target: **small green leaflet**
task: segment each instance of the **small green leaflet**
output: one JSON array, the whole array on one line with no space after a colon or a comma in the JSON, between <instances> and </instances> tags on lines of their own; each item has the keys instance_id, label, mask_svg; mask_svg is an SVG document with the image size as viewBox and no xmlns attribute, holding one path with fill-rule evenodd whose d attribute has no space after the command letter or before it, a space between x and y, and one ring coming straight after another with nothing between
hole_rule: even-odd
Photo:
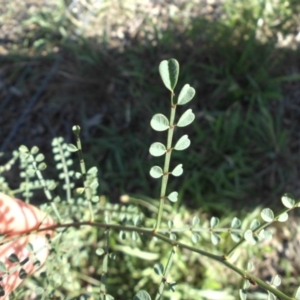
<instances>
[{"instance_id":1,"label":"small green leaflet","mask_svg":"<svg viewBox=\"0 0 300 300\"><path fill-rule=\"evenodd\" d=\"M193 112L192 113L192 109L188 109L188 110L184 112L182 116L180 118L177 124L178 127L183 127L187 126L193 122L195 118L195 116Z\"/></svg>"},{"instance_id":2,"label":"small green leaflet","mask_svg":"<svg viewBox=\"0 0 300 300\"><path fill-rule=\"evenodd\" d=\"M152 118L150 122L151 128L157 131L164 131L168 129L169 127L169 121L166 116L165 116L162 114L155 114Z\"/></svg>"},{"instance_id":3,"label":"small green leaflet","mask_svg":"<svg viewBox=\"0 0 300 300\"><path fill-rule=\"evenodd\" d=\"M176 177L181 175L183 172L182 164L180 164L176 166L171 173L172 175Z\"/></svg>"},{"instance_id":4,"label":"small green leaflet","mask_svg":"<svg viewBox=\"0 0 300 300\"><path fill-rule=\"evenodd\" d=\"M188 139L188 135L185 135L183 136L179 139L175 145L174 149L177 150L184 150L190 146L191 142L189 138Z\"/></svg>"},{"instance_id":5,"label":"small green leaflet","mask_svg":"<svg viewBox=\"0 0 300 300\"><path fill-rule=\"evenodd\" d=\"M162 80L166 88L173 92L176 86L178 80L179 72L179 63L174 59L168 59L170 60L165 60L160 63L159 68L159 72Z\"/></svg>"},{"instance_id":6,"label":"small green leaflet","mask_svg":"<svg viewBox=\"0 0 300 300\"><path fill-rule=\"evenodd\" d=\"M189 84L185 84L181 90L179 95L178 98L177 104L179 105L183 105L187 103L192 100L195 95L195 89L190 86Z\"/></svg>"},{"instance_id":7,"label":"small green leaflet","mask_svg":"<svg viewBox=\"0 0 300 300\"><path fill-rule=\"evenodd\" d=\"M156 178L156 179L161 177L162 175L163 177L163 171L161 167L157 166L153 166L150 170L150 175L152 178Z\"/></svg>"},{"instance_id":8,"label":"small green leaflet","mask_svg":"<svg viewBox=\"0 0 300 300\"><path fill-rule=\"evenodd\" d=\"M156 157L164 155L166 151L166 149L165 145L159 142L156 142L154 143L150 146L149 151L151 155Z\"/></svg>"}]
</instances>

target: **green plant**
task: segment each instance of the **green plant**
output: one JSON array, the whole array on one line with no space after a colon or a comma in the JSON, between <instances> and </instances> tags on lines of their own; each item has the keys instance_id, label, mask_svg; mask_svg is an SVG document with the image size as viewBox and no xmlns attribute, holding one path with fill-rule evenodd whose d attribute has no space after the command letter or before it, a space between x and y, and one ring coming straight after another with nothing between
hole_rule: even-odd
<instances>
[{"instance_id":1,"label":"green plant","mask_svg":"<svg viewBox=\"0 0 300 300\"><path fill-rule=\"evenodd\" d=\"M253 264L249 258L242 267L234 261L234 255L246 242L252 246L272 237L272 233L265 228L274 223L287 221L289 212L300 205L300 202L285 194L281 200L285 208L276 215L269 207L260 211L261 222L255 216L242 221L236 217L231 217L224 223L214 216L200 221L199 215L195 212L192 218L173 208L178 199L178 191L168 189L169 176L179 177L183 172L183 165L180 163L170 169L172 152L183 151L192 143L187 135L181 135L174 144L173 137L180 133L181 129L194 121L195 115L190 108L184 111L177 121L176 111L194 98L195 90L189 84L185 84L176 98L175 90L179 74L179 63L174 59L162 61L158 69L164 84L170 92L170 118L158 112L152 118L150 124L155 131L167 131L167 143L155 142L150 146L149 153L156 157L165 156L163 167L155 165L150 170L150 176L156 179L161 178L161 188L158 201L151 199L143 200L123 196L121 205L110 203L98 193L97 167L86 168L80 137L80 126L74 126L73 131L76 137L76 144L66 144L62 138L55 138L52 144L59 180L63 182L61 188L56 180L44 180L43 171L47 166L44 157L36 146L30 149L23 145L13 153L13 158L5 165L0 168L0 174L5 173L19 157L22 182L17 190L10 190L3 176L1 176L1 190L12 195L20 194L29 202L33 189L42 188L48 202L41 207L56 219L57 224L46 229L54 229L57 233L51 242L51 250L46 266L39 275L33 278L21 289L15 292L14 298L23 299L34 292L39 299L109 299L126 297L136 299L161 299L168 297L175 299L210 299L210 292L188 286L181 285L180 272L185 270L189 262L182 261L184 252L191 252L191 258L205 257L231 270L240 276L241 287L238 292L241 300L251 298L250 286L258 286L268 292L268 299L300 299L300 287L297 288L293 296L289 296L277 288L282 281L277 274L269 283L252 274ZM80 165L80 172L73 169L72 152L77 153ZM130 269L131 278L126 278L130 284L125 284L120 278L120 272ZM136 261L140 259L143 270L136 270ZM219 297L231 297L225 292ZM154 273L150 270L154 261ZM116 285L119 290L114 293ZM128 201L134 204L127 205Z\"/></svg>"}]
</instances>

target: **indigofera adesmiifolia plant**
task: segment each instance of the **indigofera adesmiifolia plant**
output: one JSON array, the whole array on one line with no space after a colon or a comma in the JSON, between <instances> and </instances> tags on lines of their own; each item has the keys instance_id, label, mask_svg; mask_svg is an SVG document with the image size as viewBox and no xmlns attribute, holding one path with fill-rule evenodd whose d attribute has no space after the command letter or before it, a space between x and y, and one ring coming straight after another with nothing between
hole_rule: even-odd
<instances>
[{"instance_id":1,"label":"indigofera adesmiifolia plant","mask_svg":"<svg viewBox=\"0 0 300 300\"><path fill-rule=\"evenodd\" d=\"M300 299L300 287L290 296L279 290L281 279L277 274L269 283L253 274L254 265L250 260L244 269L231 260L233 253L245 244L254 245L261 241L273 238L267 227L276 222L284 222L288 220L288 213L293 209L299 207L300 201L296 201L291 197L285 194L281 200L285 208L276 215L270 208L262 209L260 218L254 219L245 228L243 221L235 216L225 227L220 225L220 219L214 216L200 222L199 215L194 215L188 224L185 220L175 222L168 213L172 208L173 203L178 201L178 191L168 189L168 182L171 176L178 177L183 174L183 163L171 167L172 151L184 151L191 145L190 137L180 131L195 120L195 115L189 107L177 118L177 108L189 103L195 96L195 89L188 84L184 84L177 96L175 92L179 75L179 64L174 58L160 62L159 71L162 81L170 93L170 108L169 117L159 112L151 118L150 125L154 131L167 132L166 143L154 142L149 149L150 154L155 157L165 156L163 166L154 165L150 170L150 177L160 180L160 193L157 201L138 200L131 197L123 197L124 203L111 203L103 196L99 196L98 167L86 168L80 136L80 127L77 125L72 128L76 139L76 144L67 144L63 138L55 138L52 143L54 158L58 172L58 180L45 180L43 173L47 166L42 155L37 147L29 149L25 146L20 147L9 166L19 158L21 162L21 183L18 189L9 191L12 195L19 194L28 202L36 188L44 189L47 201L41 208L55 220L55 225L35 229L34 233L50 230L57 232L50 240L50 253L43 271L19 291L15 291L15 299L24 299L25 295L35 294L36 299L120 299L120 293L111 288L111 278L115 280L118 275L111 267L117 261L119 271L126 262L118 257L118 249L123 249L125 253L145 261L149 258L149 264L152 264L154 277L159 278L156 292L145 290L145 280L140 280L132 294L134 300L157 300L167 298L166 286L171 292L180 289L180 282L175 282L172 278L172 271L176 266L179 252L191 252L217 262L230 269L241 277L243 284L237 293L241 300L246 300L251 286L257 286L266 291L266 299L273 300L278 299L285 300ZM225 250L215 247L223 242L224 235L232 240L232 246ZM4 192L8 193L8 187L2 174L7 168L1 167L0 171L1 187L5 188ZM78 154L79 170L75 170L71 156L73 152ZM203 247L203 241L208 238L212 245L210 251ZM153 241L163 257L157 257L157 252L152 255ZM134 252L124 243L127 239L130 246L144 249ZM174 130L180 136L174 141ZM192 296L182 295L182 299L187 299ZM1 243L0 249L6 244ZM128 205L126 201L133 203Z\"/></svg>"}]
</instances>

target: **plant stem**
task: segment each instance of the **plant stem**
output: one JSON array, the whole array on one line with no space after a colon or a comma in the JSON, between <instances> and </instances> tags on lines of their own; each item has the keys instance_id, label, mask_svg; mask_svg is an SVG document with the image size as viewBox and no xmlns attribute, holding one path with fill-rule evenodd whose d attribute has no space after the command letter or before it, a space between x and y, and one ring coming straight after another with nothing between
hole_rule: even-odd
<instances>
[{"instance_id":1,"label":"plant stem","mask_svg":"<svg viewBox=\"0 0 300 300\"><path fill-rule=\"evenodd\" d=\"M149 228L141 228L133 226L128 226L116 224L112 224L100 223L88 221L82 222L77 222L62 224L53 225L48 227L36 230L37 232L52 230L59 228L74 227L78 227L86 225L94 226L100 228L107 230L111 229L129 231L131 232L134 231L144 235L155 237L171 245L171 246L183 249L186 249L204 256L212 259L221 263L240 275L245 279L255 283L264 289L272 293L278 298L282 300L297 300L296 298L287 296L283 293L262 280L251 274L237 267L233 264L228 261L226 255L216 255L186 244L184 243L175 241L170 239L164 235L156 232ZM4 243L0 244L1 245L7 242L6 240Z\"/></svg>"},{"instance_id":2,"label":"plant stem","mask_svg":"<svg viewBox=\"0 0 300 300\"><path fill-rule=\"evenodd\" d=\"M167 186L169 175L169 168L172 150L172 141L174 130L174 122L176 110L176 106L174 103L174 94L172 91L171 96L171 100L170 121L170 126L168 130L167 143L164 166L163 173L160 196L159 210L158 211L156 226L154 231L156 232L159 230L161 222L162 217L165 198Z\"/></svg>"}]
</instances>

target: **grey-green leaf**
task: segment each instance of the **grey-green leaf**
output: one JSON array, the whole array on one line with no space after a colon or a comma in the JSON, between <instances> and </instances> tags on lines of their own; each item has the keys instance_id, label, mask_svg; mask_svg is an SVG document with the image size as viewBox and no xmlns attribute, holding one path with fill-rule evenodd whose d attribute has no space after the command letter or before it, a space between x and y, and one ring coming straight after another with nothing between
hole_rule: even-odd
<instances>
[{"instance_id":1,"label":"grey-green leaf","mask_svg":"<svg viewBox=\"0 0 300 300\"><path fill-rule=\"evenodd\" d=\"M294 294L294 298L299 299L300 299L300 285L295 292Z\"/></svg>"},{"instance_id":2,"label":"grey-green leaf","mask_svg":"<svg viewBox=\"0 0 300 300\"><path fill-rule=\"evenodd\" d=\"M180 176L183 172L182 164L180 164L176 166L171 173L172 175L178 177L176 176Z\"/></svg>"},{"instance_id":3,"label":"grey-green leaf","mask_svg":"<svg viewBox=\"0 0 300 300\"><path fill-rule=\"evenodd\" d=\"M251 231L250 229L248 230L244 233L244 237L247 242L252 245L255 245L256 243L256 241L253 235L252 229Z\"/></svg>"},{"instance_id":4,"label":"grey-green leaf","mask_svg":"<svg viewBox=\"0 0 300 300\"><path fill-rule=\"evenodd\" d=\"M159 177L163 176L163 171L161 167L157 166L153 166L150 170L150 176L153 178L161 178Z\"/></svg>"},{"instance_id":5,"label":"grey-green leaf","mask_svg":"<svg viewBox=\"0 0 300 300\"><path fill-rule=\"evenodd\" d=\"M192 220L192 226L196 226L200 224L200 219L196 216L194 216Z\"/></svg>"},{"instance_id":6,"label":"grey-green leaf","mask_svg":"<svg viewBox=\"0 0 300 300\"><path fill-rule=\"evenodd\" d=\"M274 214L272 210L268 208L266 208L262 210L261 215L261 216L264 221L269 223L273 221L274 219Z\"/></svg>"},{"instance_id":7,"label":"grey-green leaf","mask_svg":"<svg viewBox=\"0 0 300 300\"><path fill-rule=\"evenodd\" d=\"M168 196L167 198L172 202L177 202L178 198L178 192L174 191L175 192L171 192Z\"/></svg>"},{"instance_id":8,"label":"grey-green leaf","mask_svg":"<svg viewBox=\"0 0 300 300\"><path fill-rule=\"evenodd\" d=\"M249 261L247 264L247 271L251 272L252 271L254 270L254 266L252 262Z\"/></svg>"},{"instance_id":9,"label":"grey-green leaf","mask_svg":"<svg viewBox=\"0 0 300 300\"><path fill-rule=\"evenodd\" d=\"M241 240L241 237L238 233L232 232L230 234L233 241L237 243Z\"/></svg>"},{"instance_id":10,"label":"grey-green leaf","mask_svg":"<svg viewBox=\"0 0 300 300\"><path fill-rule=\"evenodd\" d=\"M181 137L177 142L174 148L176 150L184 150L190 146L191 142L189 138L188 139L188 135L185 135Z\"/></svg>"},{"instance_id":11,"label":"grey-green leaf","mask_svg":"<svg viewBox=\"0 0 300 300\"><path fill-rule=\"evenodd\" d=\"M139 290L135 296L134 296L133 300L151 300L151 298L149 294L145 291L144 290L140 290L140 292Z\"/></svg>"},{"instance_id":12,"label":"grey-green leaf","mask_svg":"<svg viewBox=\"0 0 300 300\"><path fill-rule=\"evenodd\" d=\"M268 300L277 300L277 297L273 294L268 291Z\"/></svg>"},{"instance_id":13,"label":"grey-green leaf","mask_svg":"<svg viewBox=\"0 0 300 300\"><path fill-rule=\"evenodd\" d=\"M260 226L260 222L256 219L255 219L251 222L250 229L253 231L259 227Z\"/></svg>"},{"instance_id":14,"label":"grey-green leaf","mask_svg":"<svg viewBox=\"0 0 300 300\"><path fill-rule=\"evenodd\" d=\"M274 278L272 283L274 283L272 284L276 286L276 287L280 286L281 282L281 278L276 274Z\"/></svg>"},{"instance_id":15,"label":"grey-green leaf","mask_svg":"<svg viewBox=\"0 0 300 300\"><path fill-rule=\"evenodd\" d=\"M179 72L179 63L174 59L168 59L170 60L165 60L160 63L159 68L159 72L162 80L166 88L173 92L176 86L178 80Z\"/></svg>"},{"instance_id":16,"label":"grey-green leaf","mask_svg":"<svg viewBox=\"0 0 300 300\"><path fill-rule=\"evenodd\" d=\"M237 229L241 227L241 221L237 218L235 216L231 223L231 228L233 228Z\"/></svg>"},{"instance_id":17,"label":"grey-green leaf","mask_svg":"<svg viewBox=\"0 0 300 300\"><path fill-rule=\"evenodd\" d=\"M177 124L178 127L183 127L187 126L193 122L195 118L195 116L193 112L192 113L192 109L188 109L188 110L184 112L182 116L180 118Z\"/></svg>"},{"instance_id":18,"label":"grey-green leaf","mask_svg":"<svg viewBox=\"0 0 300 300\"><path fill-rule=\"evenodd\" d=\"M164 131L168 129L169 127L169 121L166 116L165 116L162 114L155 114L152 118L150 122L150 124L153 129L157 131Z\"/></svg>"},{"instance_id":19,"label":"grey-green leaf","mask_svg":"<svg viewBox=\"0 0 300 300\"><path fill-rule=\"evenodd\" d=\"M242 300L246 300L247 298L247 294L246 290L242 289L239 290L240 299Z\"/></svg>"},{"instance_id":20,"label":"grey-green leaf","mask_svg":"<svg viewBox=\"0 0 300 300\"><path fill-rule=\"evenodd\" d=\"M93 176L97 175L98 171L98 168L95 166L91 168L87 171L87 174L93 175Z\"/></svg>"},{"instance_id":21,"label":"grey-green leaf","mask_svg":"<svg viewBox=\"0 0 300 300\"><path fill-rule=\"evenodd\" d=\"M214 233L212 233L211 236L211 240L213 245L217 245L220 241L221 239L219 235Z\"/></svg>"},{"instance_id":22,"label":"grey-green leaf","mask_svg":"<svg viewBox=\"0 0 300 300\"><path fill-rule=\"evenodd\" d=\"M170 230L173 226L174 225L172 220L169 220L168 223L168 227Z\"/></svg>"},{"instance_id":23,"label":"grey-green leaf","mask_svg":"<svg viewBox=\"0 0 300 300\"><path fill-rule=\"evenodd\" d=\"M78 150L78 148L73 144L68 144L67 146L67 150L71 152L77 152Z\"/></svg>"},{"instance_id":24,"label":"grey-green leaf","mask_svg":"<svg viewBox=\"0 0 300 300\"><path fill-rule=\"evenodd\" d=\"M250 281L246 279L245 280L243 284L243 289L246 290L250 287Z\"/></svg>"},{"instance_id":25,"label":"grey-green leaf","mask_svg":"<svg viewBox=\"0 0 300 300\"><path fill-rule=\"evenodd\" d=\"M295 204L295 201L286 194L282 196L281 200L284 206L290 209L291 207L292 209Z\"/></svg>"},{"instance_id":26,"label":"grey-green leaf","mask_svg":"<svg viewBox=\"0 0 300 300\"><path fill-rule=\"evenodd\" d=\"M45 156L41 153L40 153L36 156L35 161L38 162L42 162L45 158Z\"/></svg>"},{"instance_id":27,"label":"grey-green leaf","mask_svg":"<svg viewBox=\"0 0 300 300\"><path fill-rule=\"evenodd\" d=\"M179 105L183 105L187 103L192 100L195 95L195 89L190 86L189 84L185 84L181 90L179 95L178 98L177 104Z\"/></svg>"},{"instance_id":28,"label":"grey-green leaf","mask_svg":"<svg viewBox=\"0 0 300 300\"><path fill-rule=\"evenodd\" d=\"M96 254L99 256L103 255L105 253L104 249L100 248L97 248L96 250Z\"/></svg>"},{"instance_id":29,"label":"grey-green leaf","mask_svg":"<svg viewBox=\"0 0 300 300\"><path fill-rule=\"evenodd\" d=\"M19 148L19 151L22 153L28 153L29 151L29 150L25 145L21 145Z\"/></svg>"},{"instance_id":30,"label":"grey-green leaf","mask_svg":"<svg viewBox=\"0 0 300 300\"><path fill-rule=\"evenodd\" d=\"M164 266L160 263L156 263L154 266L154 270L157 275L161 275L162 277L164 270Z\"/></svg>"},{"instance_id":31,"label":"grey-green leaf","mask_svg":"<svg viewBox=\"0 0 300 300\"><path fill-rule=\"evenodd\" d=\"M278 217L278 221L280 222L284 222L288 220L288 214L289 213L285 212L283 213Z\"/></svg>"},{"instance_id":32,"label":"grey-green leaf","mask_svg":"<svg viewBox=\"0 0 300 300\"><path fill-rule=\"evenodd\" d=\"M151 155L156 157L164 155L166 151L166 149L165 145L159 142L156 142L154 143L150 146L149 151Z\"/></svg>"},{"instance_id":33,"label":"grey-green leaf","mask_svg":"<svg viewBox=\"0 0 300 300\"><path fill-rule=\"evenodd\" d=\"M170 232L169 237L171 240L176 240L177 238L177 237L175 233L171 233Z\"/></svg>"},{"instance_id":34,"label":"grey-green leaf","mask_svg":"<svg viewBox=\"0 0 300 300\"><path fill-rule=\"evenodd\" d=\"M219 219L216 217L212 217L210 221L210 225L212 229L213 228L216 227L219 223Z\"/></svg>"},{"instance_id":35,"label":"grey-green leaf","mask_svg":"<svg viewBox=\"0 0 300 300\"><path fill-rule=\"evenodd\" d=\"M192 233L192 238L191 236L192 242L196 244L200 239L200 238L199 234L195 233Z\"/></svg>"},{"instance_id":36,"label":"grey-green leaf","mask_svg":"<svg viewBox=\"0 0 300 300\"><path fill-rule=\"evenodd\" d=\"M46 163L43 162L38 165L38 169L41 170L41 171L46 169L47 167Z\"/></svg>"}]
</instances>

